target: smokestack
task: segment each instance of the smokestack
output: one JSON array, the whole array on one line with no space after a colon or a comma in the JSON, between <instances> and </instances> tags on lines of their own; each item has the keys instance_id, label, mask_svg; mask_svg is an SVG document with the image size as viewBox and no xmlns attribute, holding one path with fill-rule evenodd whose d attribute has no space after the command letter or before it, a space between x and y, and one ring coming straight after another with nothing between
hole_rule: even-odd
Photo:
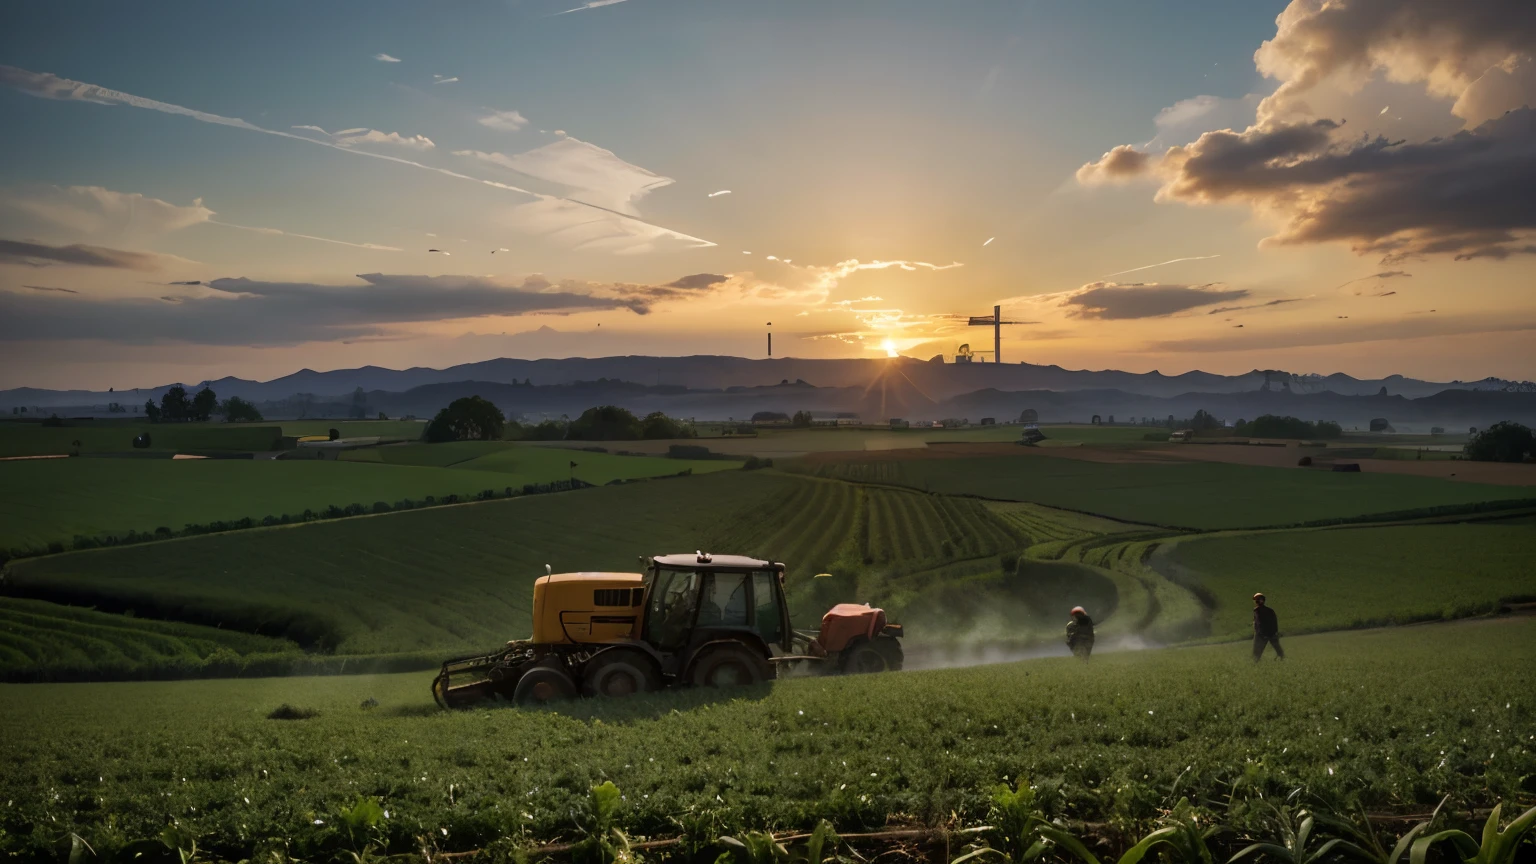
<instances>
[{"instance_id":1,"label":"smokestack","mask_svg":"<svg viewBox=\"0 0 1536 864\"><path fill-rule=\"evenodd\" d=\"M772 356L772 335L770 331L767 335L767 355L770 359Z\"/></svg>"}]
</instances>

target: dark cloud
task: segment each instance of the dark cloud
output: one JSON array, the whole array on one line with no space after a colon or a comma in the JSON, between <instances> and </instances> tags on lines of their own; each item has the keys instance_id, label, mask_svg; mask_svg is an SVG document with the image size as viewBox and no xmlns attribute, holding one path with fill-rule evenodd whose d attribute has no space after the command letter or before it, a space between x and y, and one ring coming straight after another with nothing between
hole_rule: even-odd
<instances>
[{"instance_id":1,"label":"dark cloud","mask_svg":"<svg viewBox=\"0 0 1536 864\"><path fill-rule=\"evenodd\" d=\"M654 303L699 291L658 286L563 281L556 283L536 274L514 283L469 276L360 274L358 284L337 285L256 281L242 277L207 280L205 294L151 298L69 299L42 294L0 293L0 341L101 340L135 344L175 342L223 345L287 345L312 341L352 340L384 336L393 325L493 316L560 315L599 310L626 310L645 315Z\"/></svg>"},{"instance_id":2,"label":"dark cloud","mask_svg":"<svg viewBox=\"0 0 1536 864\"><path fill-rule=\"evenodd\" d=\"M1326 326L1313 325L1257 331L1253 334L1223 334L1215 336L1154 342L1142 347L1145 351L1161 353L1204 352L1312 347L1323 347L1370 342L1390 343L1398 340L1481 333L1499 333L1536 331L1536 317L1503 315L1427 316L1432 310L1426 310L1421 317L1382 320L1328 319Z\"/></svg>"},{"instance_id":3,"label":"dark cloud","mask_svg":"<svg viewBox=\"0 0 1536 864\"><path fill-rule=\"evenodd\" d=\"M1073 317L1104 320L1138 319L1162 317L1190 309L1249 297L1248 290L1227 288L1217 283L1193 286L1176 284L1095 282L1067 295L1060 305L1070 308L1068 314Z\"/></svg>"},{"instance_id":4,"label":"dark cloud","mask_svg":"<svg viewBox=\"0 0 1536 864\"><path fill-rule=\"evenodd\" d=\"M1226 306L1210 310L1207 314L1215 315L1228 312L1266 308L1274 307L1302 301L1301 298L1284 298L1256 304L1237 306Z\"/></svg>"},{"instance_id":5,"label":"dark cloud","mask_svg":"<svg viewBox=\"0 0 1536 864\"><path fill-rule=\"evenodd\" d=\"M41 292L56 292L72 294L78 294L79 292L72 289L58 287L31 285L23 285L22 287Z\"/></svg>"},{"instance_id":6,"label":"dark cloud","mask_svg":"<svg viewBox=\"0 0 1536 864\"><path fill-rule=\"evenodd\" d=\"M681 289L708 289L726 281L730 277L716 274L694 274L682 277L670 283L667 283L665 287Z\"/></svg>"},{"instance_id":7,"label":"dark cloud","mask_svg":"<svg viewBox=\"0 0 1536 864\"><path fill-rule=\"evenodd\" d=\"M57 264L150 271L160 269L167 260L165 256L148 253L139 253L82 244L58 246L0 239L0 264L14 264L36 267L42 267Z\"/></svg>"}]
</instances>

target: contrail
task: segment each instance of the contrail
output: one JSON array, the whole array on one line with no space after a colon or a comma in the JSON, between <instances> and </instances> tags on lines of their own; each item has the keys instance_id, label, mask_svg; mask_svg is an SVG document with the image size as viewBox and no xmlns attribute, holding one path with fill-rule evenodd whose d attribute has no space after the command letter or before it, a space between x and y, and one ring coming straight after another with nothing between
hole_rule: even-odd
<instances>
[{"instance_id":1,"label":"contrail","mask_svg":"<svg viewBox=\"0 0 1536 864\"><path fill-rule=\"evenodd\" d=\"M1219 255L1185 257L1129 269L1109 274L1100 278L1109 278L1115 276L1139 271L1181 262L1190 261L1207 260L1222 257Z\"/></svg>"},{"instance_id":2,"label":"contrail","mask_svg":"<svg viewBox=\"0 0 1536 864\"><path fill-rule=\"evenodd\" d=\"M285 231L279 229L240 225L209 219L206 224L222 226L261 234L286 236L376 251L403 251L402 248L370 243L357 243Z\"/></svg>"},{"instance_id":3,"label":"contrail","mask_svg":"<svg viewBox=\"0 0 1536 864\"><path fill-rule=\"evenodd\" d=\"M573 198L539 193L512 185L474 177L447 169L428 165L400 157L352 149L331 142L257 126L241 119L226 117L130 94L46 73L38 73L12 66L0 65L0 84L40 98L89 102L102 105L122 105L189 117L201 122L232 127L326 147L337 151L396 163L458 179L518 193L542 200L558 200L609 213L620 218L664 232L673 237L693 242L702 247L713 247L715 243L648 222L643 219Z\"/></svg>"},{"instance_id":4,"label":"contrail","mask_svg":"<svg viewBox=\"0 0 1536 864\"><path fill-rule=\"evenodd\" d=\"M983 244L982 243L983 247L987 246L996 238L994 237L987 239Z\"/></svg>"}]
</instances>

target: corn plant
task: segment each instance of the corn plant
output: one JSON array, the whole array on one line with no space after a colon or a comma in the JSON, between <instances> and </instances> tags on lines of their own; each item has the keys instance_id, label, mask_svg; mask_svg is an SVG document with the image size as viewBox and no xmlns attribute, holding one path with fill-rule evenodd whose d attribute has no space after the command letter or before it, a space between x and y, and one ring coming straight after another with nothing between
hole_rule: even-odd
<instances>
[{"instance_id":1,"label":"corn plant","mask_svg":"<svg viewBox=\"0 0 1536 864\"><path fill-rule=\"evenodd\" d=\"M1184 797L1168 815L1159 820L1161 827L1147 835L1120 856L1116 864L1137 864L1157 847L1165 847L1171 852L1174 859L1187 864L1214 864L1214 857L1208 845L1209 839L1223 830L1221 826L1213 824L1202 826L1199 811Z\"/></svg>"},{"instance_id":2,"label":"corn plant","mask_svg":"<svg viewBox=\"0 0 1536 864\"><path fill-rule=\"evenodd\" d=\"M746 832L741 834L740 838L729 836L720 837L718 843L726 849L717 857L716 864L787 864L791 859L788 849L768 832Z\"/></svg>"},{"instance_id":3,"label":"corn plant","mask_svg":"<svg viewBox=\"0 0 1536 864\"><path fill-rule=\"evenodd\" d=\"M620 791L610 780L592 787L584 808L575 814L577 823L587 836L571 850L572 859L580 864L637 864L642 859L635 851L629 838L618 826L616 817L622 800Z\"/></svg>"},{"instance_id":4,"label":"corn plant","mask_svg":"<svg viewBox=\"0 0 1536 864\"><path fill-rule=\"evenodd\" d=\"M1501 831L1499 827L1502 804L1494 807L1484 826L1481 843L1464 831L1452 829L1421 837L1413 842L1410 857L1410 864L1423 864L1431 847L1440 842L1452 842L1464 864L1513 864L1517 850L1524 836L1536 826L1536 806L1515 819Z\"/></svg>"},{"instance_id":5,"label":"corn plant","mask_svg":"<svg viewBox=\"0 0 1536 864\"><path fill-rule=\"evenodd\" d=\"M1341 837L1342 842L1337 847L1341 852L1368 864L1397 864L1419 836L1432 825L1439 815L1441 809L1449 799L1441 801L1429 819L1416 825L1396 841L1389 852L1366 813L1357 806L1353 819L1321 813L1314 814L1319 823Z\"/></svg>"},{"instance_id":6,"label":"corn plant","mask_svg":"<svg viewBox=\"0 0 1536 864\"><path fill-rule=\"evenodd\" d=\"M965 864L987 858L999 858L1011 864L1022 864L1040 859L1058 845L1087 864L1098 864L1097 860L1077 838L1047 818L1038 805L1035 791L1021 780L1013 791L1003 784L994 790L990 812L991 829L984 834L985 844L958 857L950 864Z\"/></svg>"},{"instance_id":7,"label":"corn plant","mask_svg":"<svg viewBox=\"0 0 1536 864\"><path fill-rule=\"evenodd\" d=\"M836 853L842 840L828 821L824 819L819 821L803 844L797 845L792 851L792 856L795 861L807 864L823 864L828 861L847 861Z\"/></svg>"},{"instance_id":8,"label":"corn plant","mask_svg":"<svg viewBox=\"0 0 1536 864\"><path fill-rule=\"evenodd\" d=\"M1230 858L1228 864L1241 860L1255 854L1262 854L1284 864L1316 864L1326 859L1335 847L1344 842L1342 838L1330 838L1313 847L1314 832L1317 822L1316 817L1306 809L1294 809L1287 804L1274 807L1270 821L1274 842L1258 842L1245 847Z\"/></svg>"}]
</instances>

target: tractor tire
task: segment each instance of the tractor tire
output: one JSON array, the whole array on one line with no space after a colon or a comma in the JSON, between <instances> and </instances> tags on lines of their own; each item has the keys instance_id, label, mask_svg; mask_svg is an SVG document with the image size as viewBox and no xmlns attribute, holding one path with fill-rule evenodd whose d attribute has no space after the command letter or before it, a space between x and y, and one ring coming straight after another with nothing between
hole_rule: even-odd
<instances>
[{"instance_id":1,"label":"tractor tire","mask_svg":"<svg viewBox=\"0 0 1536 864\"><path fill-rule=\"evenodd\" d=\"M689 678L691 685L702 687L719 687L758 684L768 679L773 674L761 656L746 646L739 644L722 644L712 647L705 648L693 663Z\"/></svg>"},{"instance_id":2,"label":"tractor tire","mask_svg":"<svg viewBox=\"0 0 1536 864\"><path fill-rule=\"evenodd\" d=\"M867 641L862 641L852 647L845 650L841 659L841 670L843 674L865 674L883 672L890 668L886 654L877 648L875 644Z\"/></svg>"},{"instance_id":3,"label":"tractor tire","mask_svg":"<svg viewBox=\"0 0 1536 864\"><path fill-rule=\"evenodd\" d=\"M621 697L660 689L660 675L651 659L640 652L632 650L610 649L599 654L586 664L582 678L582 692L587 696Z\"/></svg>"},{"instance_id":4,"label":"tractor tire","mask_svg":"<svg viewBox=\"0 0 1536 864\"><path fill-rule=\"evenodd\" d=\"M904 664L904 653L901 643L897 638L889 636L879 636L873 641L874 648L882 654L886 661L886 668L890 671L901 671Z\"/></svg>"},{"instance_id":5,"label":"tractor tire","mask_svg":"<svg viewBox=\"0 0 1536 864\"><path fill-rule=\"evenodd\" d=\"M577 694L576 685L566 673L560 669L541 665L530 669L518 680L513 697L515 703L520 707L537 707L574 698Z\"/></svg>"}]
</instances>

